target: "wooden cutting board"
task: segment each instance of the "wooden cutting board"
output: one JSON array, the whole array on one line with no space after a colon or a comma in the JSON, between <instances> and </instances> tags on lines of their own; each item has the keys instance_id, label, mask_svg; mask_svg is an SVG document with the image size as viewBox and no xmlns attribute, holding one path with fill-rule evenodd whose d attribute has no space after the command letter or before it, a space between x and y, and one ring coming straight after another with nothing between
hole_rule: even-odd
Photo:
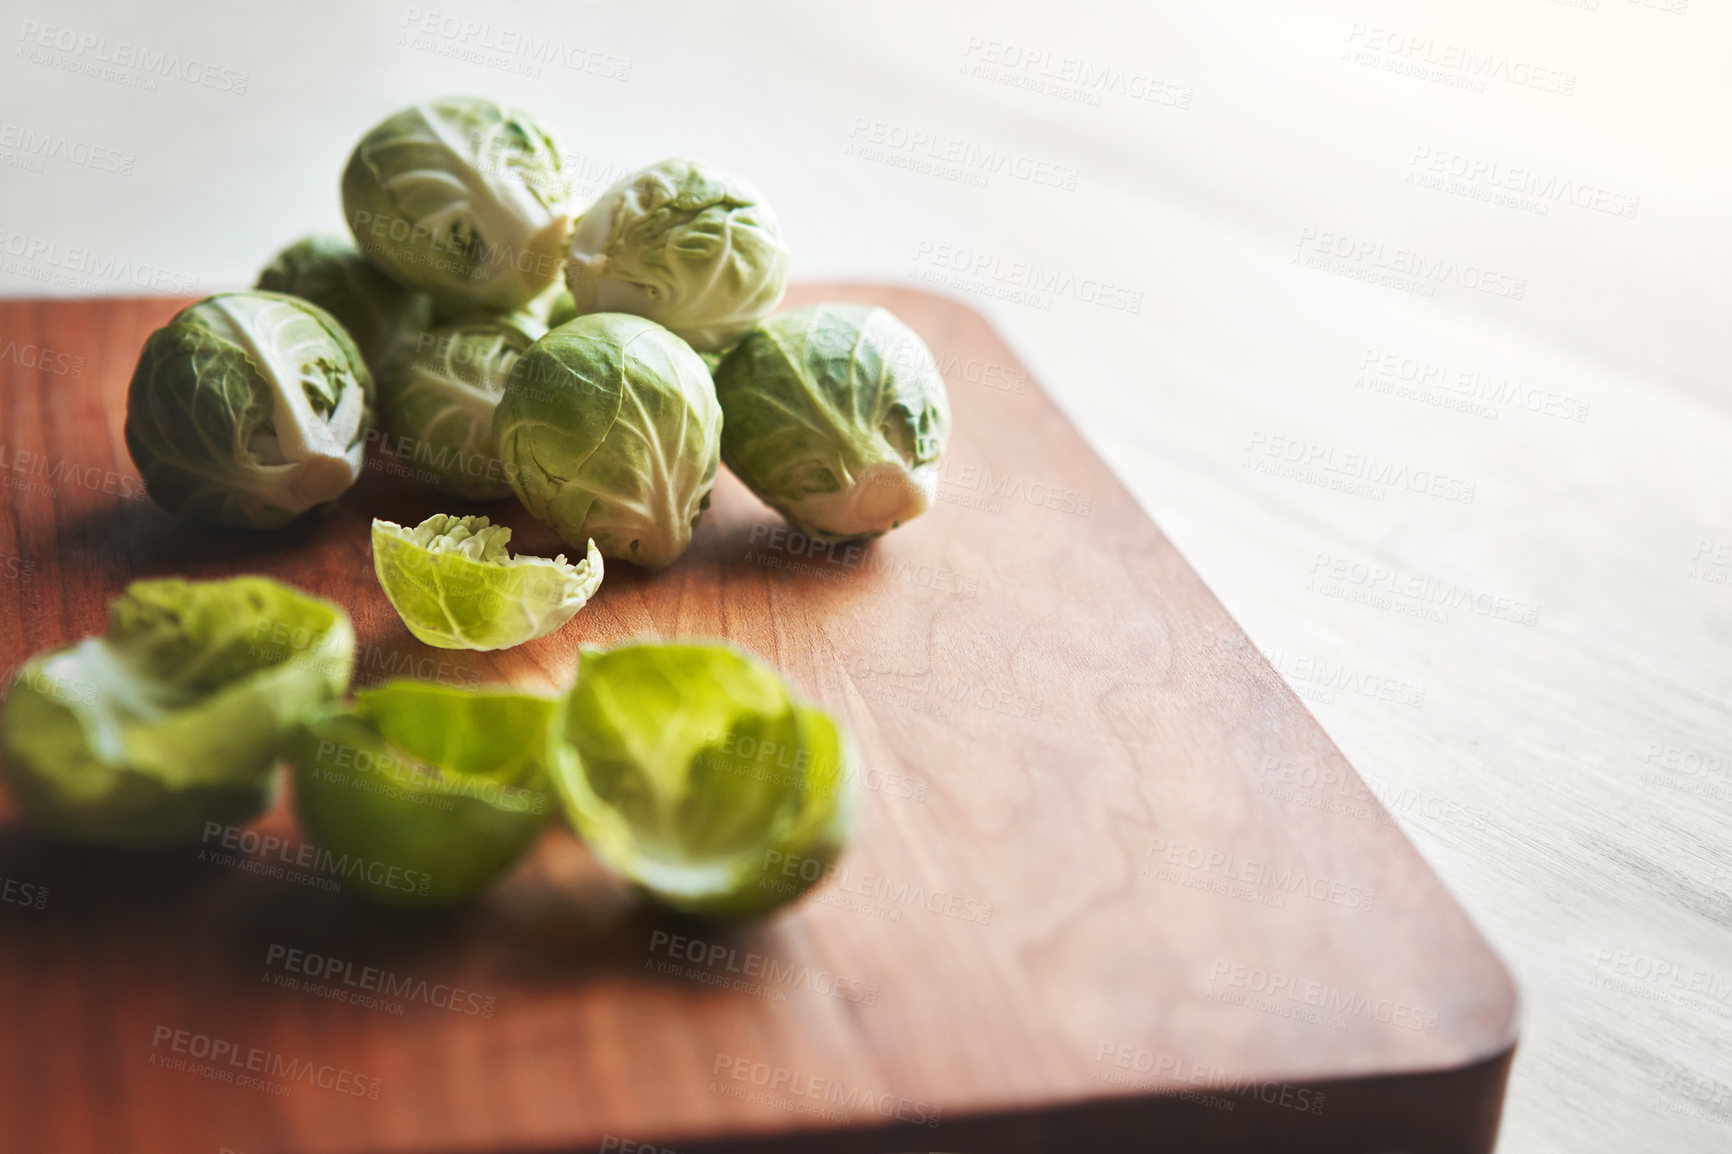
<instances>
[{"instance_id":1,"label":"wooden cutting board","mask_svg":"<svg viewBox=\"0 0 1732 1154\"><path fill-rule=\"evenodd\" d=\"M356 621L362 683L400 676L565 687L577 648L645 637L724 637L761 655L853 727L868 761L862 832L838 876L769 922L729 930L643 910L566 833L552 832L514 875L470 908L434 916L377 913L310 867L286 806L251 827L175 853L129 854L55 845L0 824L0 1149L38 1154L327 1154L536 1151L1175 1151L1458 1152L1491 1150L1516 1033L1517 993L1499 960L1292 692L979 315L954 302L889 286L804 286L791 304L840 299L887 305L928 340L949 382L956 424L935 509L867 548L811 547L724 473L689 556L657 575L613 564L598 597L558 634L500 655L435 651L412 640L376 586L368 548L372 515L412 524L434 512L484 512L517 528L516 549L554 553L558 542L511 502L465 507L417 486L413 464L375 447L363 479L334 514L267 535L205 530L143 500L122 436L125 388L143 339L184 301L134 300L0 303L0 669L103 628L105 602L135 577L265 572L345 604Z\"/></svg>"}]
</instances>

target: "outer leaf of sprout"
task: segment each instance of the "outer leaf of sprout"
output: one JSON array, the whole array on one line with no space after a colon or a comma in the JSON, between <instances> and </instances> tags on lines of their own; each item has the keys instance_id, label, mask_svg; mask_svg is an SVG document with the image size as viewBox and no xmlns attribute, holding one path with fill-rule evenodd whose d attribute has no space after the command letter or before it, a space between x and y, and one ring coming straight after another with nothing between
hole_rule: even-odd
<instances>
[{"instance_id":1,"label":"outer leaf of sprout","mask_svg":"<svg viewBox=\"0 0 1732 1154\"><path fill-rule=\"evenodd\" d=\"M635 316L603 313L581 317L544 335L517 363L495 415L494 431L514 490L533 516L552 526L569 546L593 539L605 556L651 567L667 566L684 552L710 497L720 456L721 413L707 369L690 347L656 323Z\"/></svg>"},{"instance_id":2,"label":"outer leaf of sprout","mask_svg":"<svg viewBox=\"0 0 1732 1154\"><path fill-rule=\"evenodd\" d=\"M475 308L506 312L522 307L559 279L565 240L575 211L559 148L548 131L526 114L480 98L450 97L402 110L377 125L358 143L342 178L344 211L361 252L399 283L428 290L449 315Z\"/></svg>"},{"instance_id":3,"label":"outer leaf of sprout","mask_svg":"<svg viewBox=\"0 0 1732 1154\"><path fill-rule=\"evenodd\" d=\"M298 297L258 291L218 294L188 307L146 341L128 391L125 437L150 496L164 507L216 525L276 529L310 509L334 502L360 476L365 434L372 420L373 380L350 336L328 312Z\"/></svg>"},{"instance_id":4,"label":"outer leaf of sprout","mask_svg":"<svg viewBox=\"0 0 1732 1154\"><path fill-rule=\"evenodd\" d=\"M673 158L629 174L609 188L582 215L572 233L567 252L566 278L577 313L622 312L647 317L665 326L702 352L729 346L776 306L784 291L789 259L773 214L756 189L743 179L696 161Z\"/></svg>"},{"instance_id":5,"label":"outer leaf of sprout","mask_svg":"<svg viewBox=\"0 0 1732 1154\"><path fill-rule=\"evenodd\" d=\"M726 357L714 378L725 417L721 451L728 466L759 498L785 516L800 531L819 540L833 541L880 535L929 508L936 490L938 461L948 436L951 415L945 387L929 350L916 334L885 309L828 303L784 313L761 324Z\"/></svg>"},{"instance_id":6,"label":"outer leaf of sprout","mask_svg":"<svg viewBox=\"0 0 1732 1154\"><path fill-rule=\"evenodd\" d=\"M589 542L587 560L570 565L562 554L554 558L508 555L509 527L491 525L487 517L459 517L437 514L411 529L375 518L372 529L375 572L385 593L412 634L426 644L447 649L500 650L545 636L565 624L592 596L603 580L603 561L593 542Z\"/></svg>"},{"instance_id":7,"label":"outer leaf of sprout","mask_svg":"<svg viewBox=\"0 0 1732 1154\"><path fill-rule=\"evenodd\" d=\"M30 659L14 679L1 719L8 789L28 822L60 837L119 845L158 846L197 842L209 823L239 824L263 811L274 793L276 760L285 737L299 722L345 692L352 669L356 644L347 614L334 605L260 576L213 582L137 581L110 605L107 633Z\"/></svg>"},{"instance_id":8,"label":"outer leaf of sprout","mask_svg":"<svg viewBox=\"0 0 1732 1154\"><path fill-rule=\"evenodd\" d=\"M637 645L604 652L584 650L564 715L568 757L555 765L554 781L571 821L601 861L671 908L713 917L747 917L761 914L799 895L828 871L853 830L858 759L844 734L826 714L794 702L775 673L725 647L701 645Z\"/></svg>"},{"instance_id":9,"label":"outer leaf of sprout","mask_svg":"<svg viewBox=\"0 0 1732 1154\"><path fill-rule=\"evenodd\" d=\"M288 748L295 771L295 803L302 822L321 845L363 866L343 876L364 898L388 906L438 906L464 900L510 869L534 843L550 817L548 766L557 753L558 702L502 689L463 689L400 679L357 694L353 708L334 710L300 728Z\"/></svg>"},{"instance_id":10,"label":"outer leaf of sprout","mask_svg":"<svg viewBox=\"0 0 1732 1154\"><path fill-rule=\"evenodd\" d=\"M361 255L346 236L316 235L301 240L279 252L260 274L256 289L298 296L328 311L354 340L375 380L384 382L414 347L419 336L434 326L433 301L427 294L400 286Z\"/></svg>"},{"instance_id":11,"label":"outer leaf of sprout","mask_svg":"<svg viewBox=\"0 0 1732 1154\"><path fill-rule=\"evenodd\" d=\"M529 314L520 313L461 322L423 334L410 358L390 382L383 413L384 428L410 448L410 460L437 476L440 491L470 500L495 500L512 493L493 433L494 412L510 374L522 353L547 330Z\"/></svg>"}]
</instances>

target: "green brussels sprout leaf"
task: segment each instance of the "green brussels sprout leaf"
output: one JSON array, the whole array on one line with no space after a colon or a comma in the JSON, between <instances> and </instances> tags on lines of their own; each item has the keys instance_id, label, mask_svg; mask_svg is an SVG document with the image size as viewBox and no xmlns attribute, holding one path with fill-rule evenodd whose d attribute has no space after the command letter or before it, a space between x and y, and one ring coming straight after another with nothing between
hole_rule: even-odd
<instances>
[{"instance_id":1,"label":"green brussels sprout leaf","mask_svg":"<svg viewBox=\"0 0 1732 1154\"><path fill-rule=\"evenodd\" d=\"M499 650L542 637L564 625L593 595L603 580L603 561L592 540L586 560L571 565L562 554L554 558L508 555L509 527L491 525L488 518L437 514L411 529L377 518L371 524L375 571L381 587L413 635L426 644L447 649Z\"/></svg>"},{"instance_id":2,"label":"green brussels sprout leaf","mask_svg":"<svg viewBox=\"0 0 1732 1154\"><path fill-rule=\"evenodd\" d=\"M213 582L140 580L110 604L106 634L30 659L16 675L0 718L10 793L28 822L56 836L90 842L146 847L196 842L209 822L238 825L266 809L274 792L274 771L281 746L294 726L345 692L354 662L355 638L347 615L335 605L259 576Z\"/></svg>"},{"instance_id":3,"label":"green brussels sprout leaf","mask_svg":"<svg viewBox=\"0 0 1732 1154\"><path fill-rule=\"evenodd\" d=\"M328 849L382 866L353 874L361 895L381 905L431 908L464 900L506 872L533 844L550 817L548 767L558 751L559 702L503 689L468 690L400 679L357 694L352 708L334 710L301 726L289 744L296 812L315 840Z\"/></svg>"},{"instance_id":4,"label":"green brussels sprout leaf","mask_svg":"<svg viewBox=\"0 0 1732 1154\"><path fill-rule=\"evenodd\" d=\"M758 916L796 897L821 877L843 849L853 827L857 781L851 744L833 720L819 710L798 705L773 671L721 645L646 644L582 653L575 685L567 698L564 734L570 756L556 763L553 781L573 824L601 861L673 910L726 918Z\"/></svg>"}]
</instances>

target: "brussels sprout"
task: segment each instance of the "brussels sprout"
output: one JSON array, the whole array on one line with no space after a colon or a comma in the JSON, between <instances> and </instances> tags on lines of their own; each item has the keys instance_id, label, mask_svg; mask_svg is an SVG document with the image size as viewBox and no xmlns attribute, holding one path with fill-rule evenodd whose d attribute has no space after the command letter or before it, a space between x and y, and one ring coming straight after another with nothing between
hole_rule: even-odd
<instances>
[{"instance_id":1,"label":"brussels sprout","mask_svg":"<svg viewBox=\"0 0 1732 1154\"><path fill-rule=\"evenodd\" d=\"M818 540L834 541L879 535L926 511L935 496L938 460L949 434L950 412L945 386L929 350L914 332L883 308L830 303L788 312L766 321L727 355L714 380L724 415L723 460L747 487L804 533Z\"/></svg>"},{"instance_id":2,"label":"brussels sprout","mask_svg":"<svg viewBox=\"0 0 1732 1154\"><path fill-rule=\"evenodd\" d=\"M568 288L561 284L558 292L546 303L546 325L550 328L556 328L574 319L579 315L573 298Z\"/></svg>"},{"instance_id":3,"label":"brussels sprout","mask_svg":"<svg viewBox=\"0 0 1732 1154\"><path fill-rule=\"evenodd\" d=\"M546 329L529 314L519 313L461 322L422 334L411 357L387 383L381 423L399 441L398 456L407 444L411 461L437 476L436 488L450 495L475 500L501 499L512 493L493 435L493 415L509 375L520 356Z\"/></svg>"},{"instance_id":4,"label":"brussels sprout","mask_svg":"<svg viewBox=\"0 0 1732 1154\"><path fill-rule=\"evenodd\" d=\"M565 242L574 212L559 148L547 130L524 113L478 98L452 97L402 110L375 126L358 144L342 177L344 212L362 253L401 284L428 290L446 311L481 308L504 312L522 307L559 279Z\"/></svg>"},{"instance_id":5,"label":"brussels sprout","mask_svg":"<svg viewBox=\"0 0 1732 1154\"><path fill-rule=\"evenodd\" d=\"M376 518L371 526L375 571L382 588L412 634L426 644L449 649L498 650L546 636L566 623L592 596L603 580L603 561L593 542L589 542L587 560L570 565L562 554L552 559L533 556L509 556L510 528L490 525L487 517L457 517L437 513L412 530Z\"/></svg>"},{"instance_id":6,"label":"brussels sprout","mask_svg":"<svg viewBox=\"0 0 1732 1154\"><path fill-rule=\"evenodd\" d=\"M684 552L709 499L719 461L721 415L710 376L696 353L661 326L639 317L604 313L581 317L544 335L517 363L495 415L494 429L511 485L528 510L574 548L593 538L603 555L651 567L667 566Z\"/></svg>"},{"instance_id":7,"label":"brussels sprout","mask_svg":"<svg viewBox=\"0 0 1732 1154\"><path fill-rule=\"evenodd\" d=\"M356 694L355 705L308 722L290 739L288 756L294 768L294 805L304 826L318 843L339 854L378 865L350 874L363 896L379 904L400 907L440 906L464 900L507 871L532 845L550 818L548 766L557 753L558 702L502 689L467 690L399 679Z\"/></svg>"},{"instance_id":8,"label":"brussels sprout","mask_svg":"<svg viewBox=\"0 0 1732 1154\"><path fill-rule=\"evenodd\" d=\"M554 784L576 829L601 861L672 909L714 917L754 917L797 896L826 873L851 836L856 804L857 758L846 735L826 713L794 702L779 677L760 664L720 645L650 644L582 652L576 682L566 701L564 738L571 756L555 763Z\"/></svg>"},{"instance_id":9,"label":"brussels sprout","mask_svg":"<svg viewBox=\"0 0 1732 1154\"><path fill-rule=\"evenodd\" d=\"M577 316L569 290L561 279L510 316L528 316L545 329L558 327ZM470 313L459 319L470 319L474 316L491 317L499 314L491 312Z\"/></svg>"},{"instance_id":10,"label":"brussels sprout","mask_svg":"<svg viewBox=\"0 0 1732 1154\"><path fill-rule=\"evenodd\" d=\"M781 301L789 262L773 213L755 188L740 178L692 160L670 159L629 174L605 191L580 218L569 241L566 277L578 313L623 312L646 317L664 325L700 351L717 350L732 344Z\"/></svg>"},{"instance_id":11,"label":"brussels sprout","mask_svg":"<svg viewBox=\"0 0 1732 1154\"><path fill-rule=\"evenodd\" d=\"M280 527L309 509L333 503L361 474L365 434L372 418L373 380L359 352L340 324L322 308L295 296L257 291L218 294L191 305L147 339L129 387L124 438L151 497L166 508L216 525L268 529Z\"/></svg>"},{"instance_id":12,"label":"brussels sprout","mask_svg":"<svg viewBox=\"0 0 1732 1154\"><path fill-rule=\"evenodd\" d=\"M346 237L319 235L305 238L282 250L260 274L256 289L298 296L325 309L340 323L354 341L375 380L383 382L414 345L418 337L433 326L433 302L429 295L399 286L363 257Z\"/></svg>"},{"instance_id":13,"label":"brussels sprout","mask_svg":"<svg viewBox=\"0 0 1732 1154\"><path fill-rule=\"evenodd\" d=\"M1 717L7 786L26 820L52 834L81 841L143 847L198 842L207 823L240 824L264 811L274 794L276 763L282 744L296 725L345 692L354 661L355 639L348 617L338 606L262 577L241 577L212 583L169 579L136 582L110 604L106 634L30 659L15 676Z\"/></svg>"}]
</instances>

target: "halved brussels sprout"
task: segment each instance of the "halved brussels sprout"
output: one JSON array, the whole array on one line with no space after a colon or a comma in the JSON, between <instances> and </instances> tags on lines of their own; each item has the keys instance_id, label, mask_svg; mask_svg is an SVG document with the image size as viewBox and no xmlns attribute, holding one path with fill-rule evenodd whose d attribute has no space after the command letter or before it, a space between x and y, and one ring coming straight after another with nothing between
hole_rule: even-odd
<instances>
[{"instance_id":1,"label":"halved brussels sprout","mask_svg":"<svg viewBox=\"0 0 1732 1154\"><path fill-rule=\"evenodd\" d=\"M605 313L580 317L540 338L516 364L494 417L494 431L512 486L527 509L574 548L593 538L603 555L650 567L666 566L683 554L709 500L719 460L722 416L708 371L692 349L661 326L637 316Z\"/></svg>"},{"instance_id":2,"label":"halved brussels sprout","mask_svg":"<svg viewBox=\"0 0 1732 1154\"><path fill-rule=\"evenodd\" d=\"M316 235L302 239L279 252L259 276L256 289L292 295L314 303L331 314L350 335L376 381L383 383L412 349L420 335L434 326L433 303L429 294L401 287L361 255L345 236Z\"/></svg>"},{"instance_id":3,"label":"halved brussels sprout","mask_svg":"<svg viewBox=\"0 0 1732 1154\"><path fill-rule=\"evenodd\" d=\"M357 692L353 707L335 710L301 727L289 743L296 811L305 827L321 846L368 864L347 876L370 901L397 907L440 906L464 900L507 871L531 847L550 817L548 766L557 753L558 702L504 689L459 689L408 679Z\"/></svg>"},{"instance_id":4,"label":"halved brussels sprout","mask_svg":"<svg viewBox=\"0 0 1732 1154\"><path fill-rule=\"evenodd\" d=\"M355 639L348 617L338 606L262 577L243 577L222 581L149 580L136 582L110 604L106 634L36 656L18 670L0 717L9 790L27 822L57 836L83 841L143 847L197 842L207 823L240 824L267 809L274 792L276 763L284 740L297 724L346 691L354 661Z\"/></svg>"},{"instance_id":5,"label":"halved brussels sprout","mask_svg":"<svg viewBox=\"0 0 1732 1154\"><path fill-rule=\"evenodd\" d=\"M781 679L761 664L720 645L648 644L582 652L575 684L566 701L564 736L570 756L556 763L554 783L575 828L602 862L672 909L713 917L747 917L761 914L798 896L824 875L852 834L857 790L856 757L844 732L824 712L795 703Z\"/></svg>"},{"instance_id":6,"label":"halved brussels sprout","mask_svg":"<svg viewBox=\"0 0 1732 1154\"><path fill-rule=\"evenodd\" d=\"M188 307L147 339L129 387L125 439L150 496L165 508L217 525L266 529L280 527L311 508L331 504L359 478L366 432L372 418L373 380L359 352L340 324L322 308L296 296L257 291L217 294Z\"/></svg>"},{"instance_id":7,"label":"halved brussels sprout","mask_svg":"<svg viewBox=\"0 0 1732 1154\"><path fill-rule=\"evenodd\" d=\"M439 491L471 500L492 500L510 496L512 491L493 433L494 413L508 377L522 353L547 330L526 312L460 322L422 334L402 369L388 381L382 419L385 430L409 446L408 458L437 477Z\"/></svg>"},{"instance_id":8,"label":"halved brussels sprout","mask_svg":"<svg viewBox=\"0 0 1732 1154\"><path fill-rule=\"evenodd\" d=\"M699 162L675 157L630 173L609 188L582 214L569 240L566 276L577 313L622 312L647 317L665 326L700 351L717 350L732 344L781 301L789 262L774 215L758 191L745 180Z\"/></svg>"},{"instance_id":9,"label":"halved brussels sprout","mask_svg":"<svg viewBox=\"0 0 1732 1154\"><path fill-rule=\"evenodd\" d=\"M723 413L722 456L731 471L755 494L814 540L835 541L879 535L925 512L935 497L938 461L948 437L950 412L946 389L930 351L914 332L885 309L843 304L825 304L779 314L753 331L725 358L714 379Z\"/></svg>"},{"instance_id":10,"label":"halved brussels sprout","mask_svg":"<svg viewBox=\"0 0 1732 1154\"><path fill-rule=\"evenodd\" d=\"M560 150L550 133L528 115L479 98L451 97L401 110L374 127L357 146L342 177L344 211L361 252L399 283L428 290L448 312L476 308L507 312L523 306L560 279L565 242L574 212Z\"/></svg>"},{"instance_id":11,"label":"halved brussels sprout","mask_svg":"<svg viewBox=\"0 0 1732 1154\"><path fill-rule=\"evenodd\" d=\"M375 571L382 588L412 634L426 644L447 649L500 650L545 636L565 624L592 596L603 580L603 562L592 540L586 560L570 565L562 554L554 558L508 555L509 527L490 525L488 518L436 514L412 530L377 518L371 524Z\"/></svg>"}]
</instances>

